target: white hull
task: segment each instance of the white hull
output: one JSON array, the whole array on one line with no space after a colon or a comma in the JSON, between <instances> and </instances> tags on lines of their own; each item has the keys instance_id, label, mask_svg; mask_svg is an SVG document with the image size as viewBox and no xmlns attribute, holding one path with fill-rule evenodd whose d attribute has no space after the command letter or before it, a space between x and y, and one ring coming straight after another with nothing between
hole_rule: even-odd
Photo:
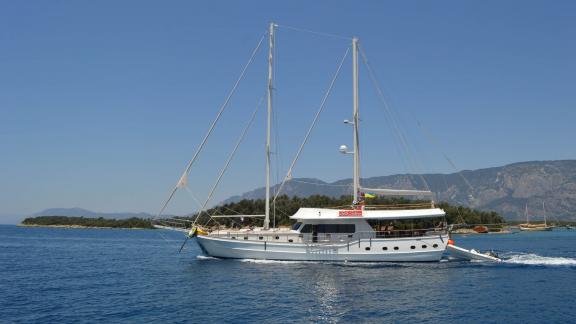
<instances>
[{"instance_id":1,"label":"white hull","mask_svg":"<svg viewBox=\"0 0 576 324\"><path fill-rule=\"evenodd\" d=\"M197 236L197 242L203 251L210 256L224 258L251 259L310 261L335 261L366 262L433 262L441 259L447 245L448 235L440 235L431 237L421 237L374 239L365 239L352 241L348 243L321 244L311 243L279 243L237 240L204 236Z\"/></svg>"},{"instance_id":2,"label":"white hull","mask_svg":"<svg viewBox=\"0 0 576 324\"><path fill-rule=\"evenodd\" d=\"M450 254L456 257L467 260L491 261L496 262L501 262L502 260L494 256L489 255L478 252L474 250L469 250L452 245L448 245L448 250Z\"/></svg>"}]
</instances>

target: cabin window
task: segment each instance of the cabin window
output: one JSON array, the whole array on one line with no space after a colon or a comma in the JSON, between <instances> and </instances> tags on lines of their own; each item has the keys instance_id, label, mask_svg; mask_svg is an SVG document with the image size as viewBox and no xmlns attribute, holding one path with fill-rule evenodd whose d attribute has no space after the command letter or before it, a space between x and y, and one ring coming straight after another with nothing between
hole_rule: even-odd
<instances>
[{"instance_id":1,"label":"cabin window","mask_svg":"<svg viewBox=\"0 0 576 324\"><path fill-rule=\"evenodd\" d=\"M411 249L415 249L416 247L415 246L411 246Z\"/></svg>"},{"instance_id":2,"label":"cabin window","mask_svg":"<svg viewBox=\"0 0 576 324\"><path fill-rule=\"evenodd\" d=\"M321 233L354 233L355 231L355 224L319 224L318 227L318 232Z\"/></svg>"},{"instance_id":3,"label":"cabin window","mask_svg":"<svg viewBox=\"0 0 576 324\"><path fill-rule=\"evenodd\" d=\"M371 248L369 247L365 247L366 252L367 251L370 251Z\"/></svg>"},{"instance_id":4,"label":"cabin window","mask_svg":"<svg viewBox=\"0 0 576 324\"><path fill-rule=\"evenodd\" d=\"M438 246L438 244L433 244L433 248L437 248Z\"/></svg>"},{"instance_id":5,"label":"cabin window","mask_svg":"<svg viewBox=\"0 0 576 324\"><path fill-rule=\"evenodd\" d=\"M351 233L355 233L355 224L305 224L300 231L300 233L314 233L312 232L321 233L347 233L345 234Z\"/></svg>"},{"instance_id":6,"label":"cabin window","mask_svg":"<svg viewBox=\"0 0 576 324\"><path fill-rule=\"evenodd\" d=\"M422 248L425 249L427 248L427 245L422 245Z\"/></svg>"},{"instance_id":7,"label":"cabin window","mask_svg":"<svg viewBox=\"0 0 576 324\"><path fill-rule=\"evenodd\" d=\"M388 250L388 246L387 248L386 246L381 249L385 251Z\"/></svg>"},{"instance_id":8,"label":"cabin window","mask_svg":"<svg viewBox=\"0 0 576 324\"><path fill-rule=\"evenodd\" d=\"M394 250L398 250L400 248L396 246L395 248L394 246Z\"/></svg>"},{"instance_id":9,"label":"cabin window","mask_svg":"<svg viewBox=\"0 0 576 324\"><path fill-rule=\"evenodd\" d=\"M295 223L292 227L292 230L298 230L299 228L302 224L301 222L299 222Z\"/></svg>"},{"instance_id":10,"label":"cabin window","mask_svg":"<svg viewBox=\"0 0 576 324\"><path fill-rule=\"evenodd\" d=\"M246 236L244 236L244 240L248 240L248 237Z\"/></svg>"},{"instance_id":11,"label":"cabin window","mask_svg":"<svg viewBox=\"0 0 576 324\"><path fill-rule=\"evenodd\" d=\"M263 236L259 236L259 240L263 240Z\"/></svg>"}]
</instances>

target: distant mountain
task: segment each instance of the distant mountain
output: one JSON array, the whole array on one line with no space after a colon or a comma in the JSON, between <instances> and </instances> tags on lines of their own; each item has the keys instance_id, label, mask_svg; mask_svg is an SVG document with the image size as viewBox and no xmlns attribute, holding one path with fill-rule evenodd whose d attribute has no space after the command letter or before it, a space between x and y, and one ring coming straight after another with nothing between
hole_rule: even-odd
<instances>
[{"instance_id":1,"label":"distant mountain","mask_svg":"<svg viewBox=\"0 0 576 324\"><path fill-rule=\"evenodd\" d=\"M545 202L546 210L549 219L576 221L576 160L563 160L561 161L537 161L516 163L504 166L447 174L428 174L418 175L404 174L366 178L360 180L363 186L371 188L426 189L426 182L432 191L436 193L436 200L463 205L484 210L492 210L500 213L510 220L524 219L525 204L529 209L529 214L534 221L542 220L543 214L542 202ZM329 183L317 179L297 178L286 182L282 193L291 196L308 196L314 194L333 196L351 194L351 178ZM224 202L234 202L243 199L255 199L264 197L264 188L260 188L229 199Z\"/></svg>"},{"instance_id":2,"label":"distant mountain","mask_svg":"<svg viewBox=\"0 0 576 324\"><path fill-rule=\"evenodd\" d=\"M50 208L33 214L34 217L43 216L61 216L97 218L101 217L109 219L125 219L134 217L143 218L145 219L153 217L153 215L146 213L109 213L95 212L80 208Z\"/></svg>"}]
</instances>

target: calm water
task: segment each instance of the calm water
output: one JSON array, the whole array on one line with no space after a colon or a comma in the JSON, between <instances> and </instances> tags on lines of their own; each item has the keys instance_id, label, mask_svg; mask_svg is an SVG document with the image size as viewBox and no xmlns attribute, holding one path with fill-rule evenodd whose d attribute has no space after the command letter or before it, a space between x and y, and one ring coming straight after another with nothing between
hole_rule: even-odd
<instances>
[{"instance_id":1,"label":"calm water","mask_svg":"<svg viewBox=\"0 0 576 324\"><path fill-rule=\"evenodd\" d=\"M196 322L435 322L576 322L576 231L461 237L455 237L457 245L482 249L495 249L508 259L504 264L451 261L427 264L336 264L239 260L221 260L202 257L195 243L191 241L182 254L176 253L183 238L180 233L144 230L59 229L0 226L0 322L78 323L83 322L162 322L173 323Z\"/></svg>"}]
</instances>

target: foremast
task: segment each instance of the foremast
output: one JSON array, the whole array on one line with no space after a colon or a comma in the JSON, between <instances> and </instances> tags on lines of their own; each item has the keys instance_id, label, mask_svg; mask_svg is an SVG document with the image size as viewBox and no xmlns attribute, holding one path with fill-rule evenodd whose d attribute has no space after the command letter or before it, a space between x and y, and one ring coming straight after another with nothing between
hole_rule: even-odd
<instances>
[{"instance_id":1,"label":"foremast","mask_svg":"<svg viewBox=\"0 0 576 324\"><path fill-rule=\"evenodd\" d=\"M266 231L270 226L270 153L271 131L272 100L273 82L273 61L274 39L274 33L275 25L272 21L269 26L269 42L268 65L268 75L267 98L267 119L266 142L266 159L265 192L265 217L263 226Z\"/></svg>"}]
</instances>

